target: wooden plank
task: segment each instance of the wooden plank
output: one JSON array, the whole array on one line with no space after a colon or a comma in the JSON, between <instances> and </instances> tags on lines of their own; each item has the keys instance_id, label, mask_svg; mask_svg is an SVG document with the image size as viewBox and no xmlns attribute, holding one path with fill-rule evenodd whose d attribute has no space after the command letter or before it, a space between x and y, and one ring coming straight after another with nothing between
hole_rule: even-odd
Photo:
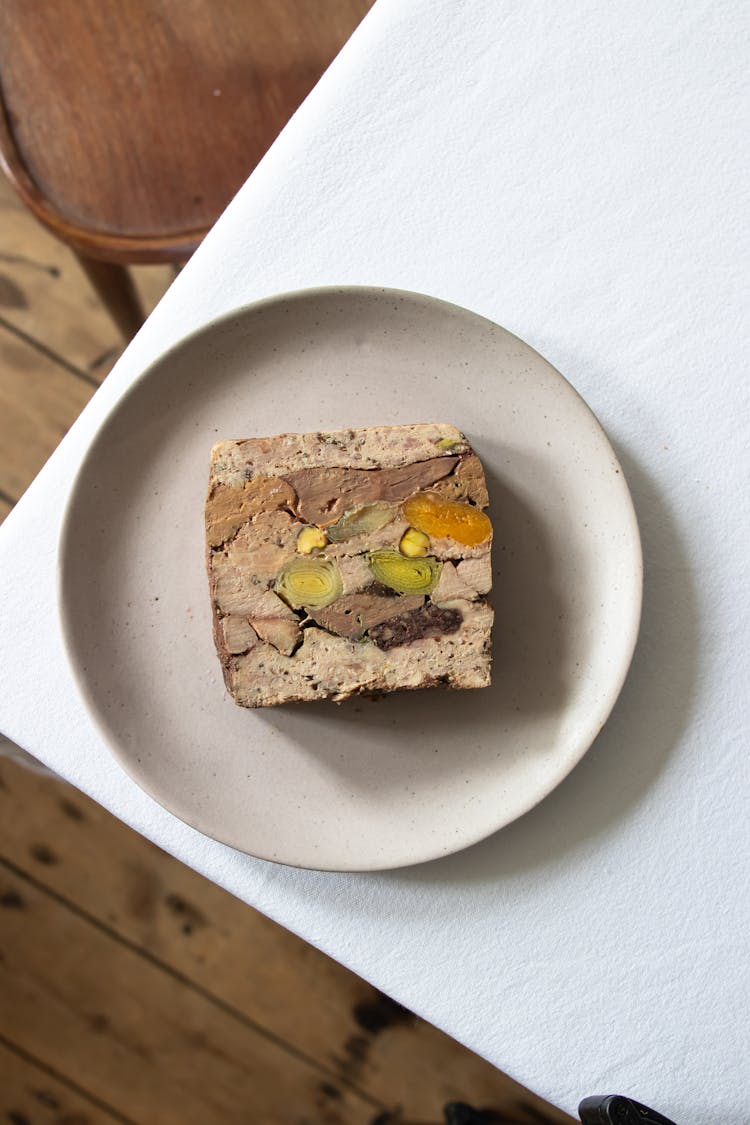
<instances>
[{"instance_id":1,"label":"wooden plank","mask_svg":"<svg viewBox=\"0 0 750 1125\"><path fill-rule=\"evenodd\" d=\"M0 328L0 493L17 500L52 452L92 395L95 389L8 331Z\"/></svg>"},{"instance_id":2,"label":"wooden plank","mask_svg":"<svg viewBox=\"0 0 750 1125\"><path fill-rule=\"evenodd\" d=\"M0 524L2 523L7 515L11 509L13 505L7 500L4 497L0 496Z\"/></svg>"},{"instance_id":3,"label":"wooden plank","mask_svg":"<svg viewBox=\"0 0 750 1125\"><path fill-rule=\"evenodd\" d=\"M571 1121L436 1029L406 1013L347 970L145 841L87 798L57 780L37 776L7 762L0 762L0 851L70 901L312 1059L384 1104L401 1106L407 1120L439 1121L443 1104L453 1099L514 1111L516 1121Z\"/></svg>"},{"instance_id":4,"label":"wooden plank","mask_svg":"<svg viewBox=\"0 0 750 1125\"><path fill-rule=\"evenodd\" d=\"M27 211L5 179L0 174L0 317L38 342L89 377L101 380L111 368L124 346L118 331L86 278L73 253L50 233ZM133 272L146 312L151 311L173 280L173 272L170 266L136 267Z\"/></svg>"},{"instance_id":5,"label":"wooden plank","mask_svg":"<svg viewBox=\"0 0 750 1125\"><path fill-rule=\"evenodd\" d=\"M0 1120L15 1125L117 1125L121 1125L126 1119L95 1103L82 1091L73 1087L29 1057L18 1053L0 1041Z\"/></svg>"},{"instance_id":6,"label":"wooden plank","mask_svg":"<svg viewBox=\"0 0 750 1125\"><path fill-rule=\"evenodd\" d=\"M86 1087L90 1094L133 1122L167 1125L202 1125L214 1121L227 1125L245 1125L249 1121L282 1125L369 1125L377 1108L343 1086L333 1087L320 1071L133 950L29 882L4 867L0 870L0 909L3 915L3 956L0 962L0 993L3 997L1 1018L3 1038L59 1074L70 1075Z\"/></svg>"}]
</instances>

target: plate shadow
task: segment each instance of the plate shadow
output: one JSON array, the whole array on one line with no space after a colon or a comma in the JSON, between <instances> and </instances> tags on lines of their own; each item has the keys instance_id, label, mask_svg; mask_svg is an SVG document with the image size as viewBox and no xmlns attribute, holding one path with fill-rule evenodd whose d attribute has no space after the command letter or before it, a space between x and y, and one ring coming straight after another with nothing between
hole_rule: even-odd
<instances>
[{"instance_id":1,"label":"plate shadow","mask_svg":"<svg viewBox=\"0 0 750 1125\"><path fill-rule=\"evenodd\" d=\"M626 684L606 726L579 765L540 805L481 843L455 855L413 867L380 873L379 878L420 885L447 883L496 882L498 878L518 876L540 866L559 863L561 856L593 841L641 801L676 748L690 720L699 665L701 624L694 579L675 518L650 475L627 451L614 447L629 483L641 529L645 569L644 601L641 633Z\"/></svg>"}]
</instances>

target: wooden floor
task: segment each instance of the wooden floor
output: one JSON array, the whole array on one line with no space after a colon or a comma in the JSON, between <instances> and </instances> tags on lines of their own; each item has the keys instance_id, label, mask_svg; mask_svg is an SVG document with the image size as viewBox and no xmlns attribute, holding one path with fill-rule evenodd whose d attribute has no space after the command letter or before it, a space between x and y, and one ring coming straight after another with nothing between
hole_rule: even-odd
<instances>
[{"instance_id":1,"label":"wooden floor","mask_svg":"<svg viewBox=\"0 0 750 1125\"><path fill-rule=\"evenodd\" d=\"M508 1122L564 1122L569 1120L335 963L169 857L62 782L0 759L0 1121L16 1125L214 1125L339 1125L379 1121L439 1123L445 1101L460 1100L497 1109ZM73 257L20 208L0 177L0 519L10 510L108 372L122 345L90 290ZM138 282L148 306L154 305L172 278L167 267L137 270Z\"/></svg>"}]
</instances>

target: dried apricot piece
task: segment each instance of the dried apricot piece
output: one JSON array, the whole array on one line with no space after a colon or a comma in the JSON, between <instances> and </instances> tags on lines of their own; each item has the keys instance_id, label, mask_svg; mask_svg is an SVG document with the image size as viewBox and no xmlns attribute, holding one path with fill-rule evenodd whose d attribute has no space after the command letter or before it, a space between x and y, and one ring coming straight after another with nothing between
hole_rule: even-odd
<instances>
[{"instance_id":1,"label":"dried apricot piece","mask_svg":"<svg viewBox=\"0 0 750 1125\"><path fill-rule=\"evenodd\" d=\"M477 546L488 541L492 535L492 525L487 515L469 503L445 499L433 493L426 492L415 494L403 503L404 516L413 527L434 538L447 537L465 546Z\"/></svg>"}]
</instances>

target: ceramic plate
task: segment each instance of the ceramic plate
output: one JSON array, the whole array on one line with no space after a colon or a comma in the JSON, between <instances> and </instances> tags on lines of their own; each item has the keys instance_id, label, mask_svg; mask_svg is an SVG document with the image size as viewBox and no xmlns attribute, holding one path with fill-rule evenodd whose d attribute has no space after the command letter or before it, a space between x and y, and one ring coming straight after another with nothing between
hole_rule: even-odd
<instances>
[{"instance_id":1,"label":"ceramic plate","mask_svg":"<svg viewBox=\"0 0 750 1125\"><path fill-rule=\"evenodd\" d=\"M228 315L182 341L143 373L102 425L85 458L71 496L60 543L62 617L69 655L92 717L112 751L134 780L166 808L204 833L260 858L320 869L365 870L412 864L462 849L507 824L547 795L582 757L609 715L631 660L639 622L642 568L638 530L625 479L604 433L580 396L541 356L505 330L463 309L420 295L370 288L308 290L261 302ZM236 708L225 692L213 643L204 556L203 510L210 448L217 438L434 420L452 422L466 432L486 467L495 530L493 603L496 609L493 687L456 693L434 690L335 704L305 704L253 711Z\"/></svg>"}]
</instances>

